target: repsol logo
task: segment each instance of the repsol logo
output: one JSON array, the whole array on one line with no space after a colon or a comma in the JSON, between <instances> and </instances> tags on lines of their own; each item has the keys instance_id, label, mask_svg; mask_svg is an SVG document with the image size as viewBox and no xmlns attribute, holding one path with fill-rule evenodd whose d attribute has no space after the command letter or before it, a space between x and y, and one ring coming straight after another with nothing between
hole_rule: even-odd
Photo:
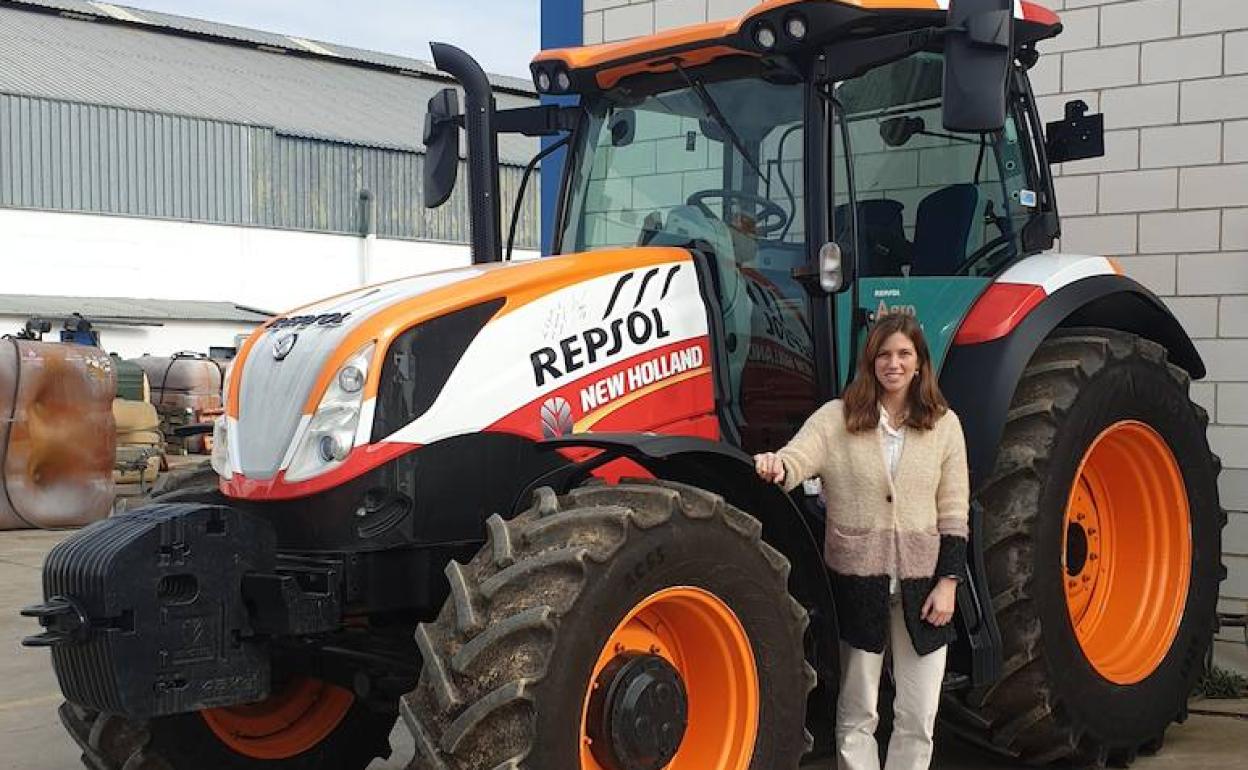
<instances>
[{"instance_id":1,"label":"repsol logo","mask_svg":"<svg viewBox=\"0 0 1248 770\"><path fill-rule=\"evenodd\" d=\"M292 328L305 329L312 326L334 326L341 325L352 313L328 313L316 315L302 315L276 319L268 327L269 332Z\"/></svg>"},{"instance_id":2,"label":"repsol logo","mask_svg":"<svg viewBox=\"0 0 1248 770\"><path fill-rule=\"evenodd\" d=\"M620 352L626 339L639 346L670 336L660 309L656 307L647 312L631 311L624 317L613 320L608 325L592 327L572 336L561 339L556 347L545 347L530 353L536 386L543 386L548 378L557 379L598 361L600 357L607 358Z\"/></svg>"},{"instance_id":3,"label":"repsol logo","mask_svg":"<svg viewBox=\"0 0 1248 770\"><path fill-rule=\"evenodd\" d=\"M530 357L535 383L538 388L598 361L617 355L629 341L638 347L671 336L659 305L646 310L639 309L652 285L657 286L661 268L652 268L644 273L638 282L636 292L627 291L640 271L625 273L616 282L600 323L560 339L557 344L532 351ZM675 277L683 265L675 265L668 269L662 281L657 299L660 303L667 295ZM623 297L633 299L632 308L619 317L609 320Z\"/></svg>"}]
</instances>

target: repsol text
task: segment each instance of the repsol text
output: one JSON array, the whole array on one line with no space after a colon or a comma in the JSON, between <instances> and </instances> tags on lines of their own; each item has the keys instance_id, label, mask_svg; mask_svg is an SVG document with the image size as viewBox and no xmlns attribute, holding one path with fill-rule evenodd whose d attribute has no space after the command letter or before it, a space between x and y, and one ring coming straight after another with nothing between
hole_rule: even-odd
<instances>
[{"instance_id":1,"label":"repsol text","mask_svg":"<svg viewBox=\"0 0 1248 770\"><path fill-rule=\"evenodd\" d=\"M671 332L666 326L660 309L656 307L647 312L635 310L604 325L592 327L560 340L557 346L541 348L529 354L536 385L541 388L549 380L557 380L590 364L596 363L600 358L607 358L618 354L627 341L635 345L644 345L653 340L660 340L670 336Z\"/></svg>"}]
</instances>

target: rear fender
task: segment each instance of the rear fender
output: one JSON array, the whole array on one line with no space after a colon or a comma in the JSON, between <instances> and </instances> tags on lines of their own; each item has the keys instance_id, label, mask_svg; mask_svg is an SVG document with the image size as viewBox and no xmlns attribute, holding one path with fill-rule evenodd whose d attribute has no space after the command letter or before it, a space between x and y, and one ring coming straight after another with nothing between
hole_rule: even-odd
<instances>
[{"instance_id":1,"label":"rear fender","mask_svg":"<svg viewBox=\"0 0 1248 770\"><path fill-rule=\"evenodd\" d=\"M941 388L961 420L966 437L972 485L977 490L991 473L1016 385L1037 347L1056 329L1064 327L1100 327L1136 334L1165 346L1171 362L1187 371L1195 380L1204 376L1206 369L1197 350L1177 319L1155 294L1128 277L1113 274L1088 277L1068 284L1041 299L1007 334L977 344L957 344L950 350L941 374Z\"/></svg>"}]
</instances>

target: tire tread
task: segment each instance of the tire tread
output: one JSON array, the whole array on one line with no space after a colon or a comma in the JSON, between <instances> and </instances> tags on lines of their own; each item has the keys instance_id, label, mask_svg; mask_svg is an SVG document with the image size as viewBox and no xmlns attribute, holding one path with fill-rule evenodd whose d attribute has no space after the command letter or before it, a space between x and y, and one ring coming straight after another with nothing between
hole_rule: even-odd
<instances>
[{"instance_id":1,"label":"tire tread","mask_svg":"<svg viewBox=\"0 0 1248 770\"><path fill-rule=\"evenodd\" d=\"M726 529L755 545L772 576L775 590L788 599L792 638L801 639L808 622L807 611L786 592L790 566L786 558L762 540L762 525L756 518L726 504L720 496L690 486L650 479L637 479L614 485L585 485L559 498L548 488L537 489L529 510L508 521L496 516L488 522L489 542L469 564L448 568L448 578L454 572L452 596L436 619L421 625L421 634L451 662L449 668L434 666L422 673L416 690L404 697L403 715L416 740L418 753L408 770L525 769L534 744L533 690L547 676L563 613L574 607L586 581L587 562L606 563L618 553L632 533L660 526L678 514L692 520L718 519ZM464 702L445 709L438 695L441 670L452 678ZM814 669L804 662L802 676L808 693L816 685ZM460 623L461 607L474 607L475 623Z\"/></svg>"},{"instance_id":2,"label":"tire tread","mask_svg":"<svg viewBox=\"0 0 1248 770\"><path fill-rule=\"evenodd\" d=\"M1079 765L1103 767L1108 763L1129 764L1138 755L1160 746L1164 736L1155 736L1137 746L1108 746L1076 725L1046 677L1037 626L1019 620L1036 617L1034 606L1035 577L1029 561L1014 557L1030 548L1036 506L1019 503L1038 489L1064 417L1085 383L1111 364L1133 358L1164 367L1167 375L1187 395L1192 381L1187 372L1167 361L1167 349L1150 340L1108 328L1060 329L1040 345L1023 374L1009 411L996 465L980 491L979 498L1001 503L1007 513L1025 512L988 518L984 554L990 572L1010 575L1010 585L996 586L993 601L1007 654L999 681L968 694L946 694L943 714L950 730L968 741L1034 765L1063 760ZM1202 427L1208 423L1207 412L1188 398L1189 407ZM1182 721L1184 706L1180 704L1173 719ZM1220 465L1211 454L1211 464L1220 471Z\"/></svg>"}]
</instances>

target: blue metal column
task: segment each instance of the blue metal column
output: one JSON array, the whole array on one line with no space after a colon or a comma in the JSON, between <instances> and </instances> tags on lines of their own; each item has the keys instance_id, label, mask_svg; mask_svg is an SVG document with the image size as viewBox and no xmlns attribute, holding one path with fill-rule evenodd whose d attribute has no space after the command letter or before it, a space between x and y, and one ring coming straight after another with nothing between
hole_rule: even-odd
<instances>
[{"instance_id":1,"label":"blue metal column","mask_svg":"<svg viewBox=\"0 0 1248 770\"><path fill-rule=\"evenodd\" d=\"M583 38L583 0L541 0L541 46L543 50L581 45ZM560 149L541 162L541 239L543 255L550 255L553 238L554 219L562 172L567 149ZM542 97L542 103L575 103L575 97ZM543 148L554 142L554 138L543 138Z\"/></svg>"}]
</instances>

